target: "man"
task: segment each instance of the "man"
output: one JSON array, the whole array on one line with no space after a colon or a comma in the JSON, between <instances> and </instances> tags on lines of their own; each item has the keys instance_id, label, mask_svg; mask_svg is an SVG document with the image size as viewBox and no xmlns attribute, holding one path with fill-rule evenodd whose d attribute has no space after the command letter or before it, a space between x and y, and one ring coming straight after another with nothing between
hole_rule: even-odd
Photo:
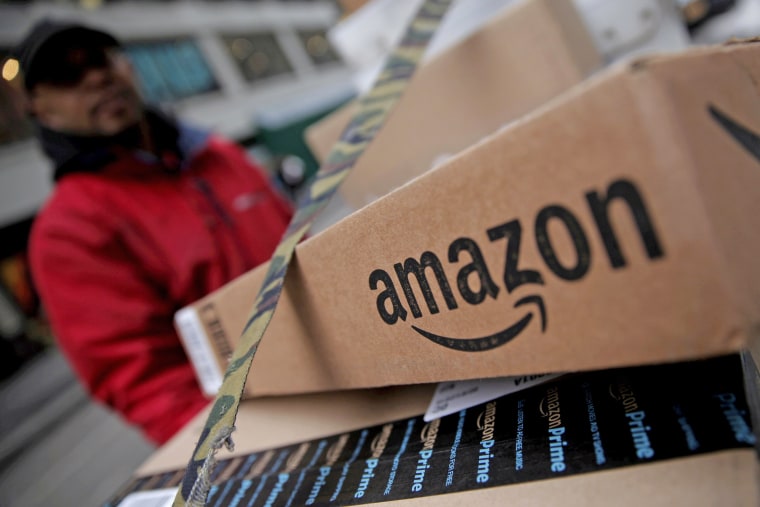
<instances>
[{"instance_id":1,"label":"man","mask_svg":"<svg viewBox=\"0 0 760 507\"><path fill-rule=\"evenodd\" d=\"M55 190L35 220L29 245L32 274L61 349L94 397L113 408L157 445L166 441L206 404L173 326L174 312L270 258L290 219L291 209L272 189L258 167L253 167L240 147L176 122L141 103L131 68L116 39L109 34L79 25L45 20L34 27L15 51L22 67L30 112L38 127L39 141L54 165Z\"/></svg>"}]
</instances>

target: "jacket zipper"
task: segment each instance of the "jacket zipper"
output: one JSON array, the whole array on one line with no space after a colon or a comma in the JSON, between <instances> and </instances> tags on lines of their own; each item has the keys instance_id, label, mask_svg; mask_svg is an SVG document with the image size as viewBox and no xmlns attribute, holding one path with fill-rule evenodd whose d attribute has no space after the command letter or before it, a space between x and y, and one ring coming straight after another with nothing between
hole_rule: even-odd
<instances>
[{"instance_id":1,"label":"jacket zipper","mask_svg":"<svg viewBox=\"0 0 760 507\"><path fill-rule=\"evenodd\" d=\"M224 208L221 203L216 197L207 182L201 178L195 177L193 180L195 186L205 198L216 216L227 228L231 234L232 240L244 264L245 270L248 271L256 266L248 251L243 245L236 232L236 226L233 218Z\"/></svg>"}]
</instances>

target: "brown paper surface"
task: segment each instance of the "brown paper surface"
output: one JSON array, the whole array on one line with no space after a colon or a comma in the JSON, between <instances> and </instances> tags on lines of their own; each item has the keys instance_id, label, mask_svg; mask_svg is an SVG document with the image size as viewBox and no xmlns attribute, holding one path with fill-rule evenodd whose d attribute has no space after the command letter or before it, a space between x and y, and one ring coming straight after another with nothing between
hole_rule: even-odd
<instances>
[{"instance_id":1,"label":"brown paper surface","mask_svg":"<svg viewBox=\"0 0 760 507\"><path fill-rule=\"evenodd\" d=\"M417 73L384 126L341 187L340 193L348 205L358 209L426 171L439 160L455 154L499 127L524 114L578 83L601 65L601 58L571 0L528 0L518 2L497 16L478 31L424 65ZM320 160L324 158L356 110L356 103L351 103L310 128L306 135L307 142Z\"/></svg>"}]
</instances>

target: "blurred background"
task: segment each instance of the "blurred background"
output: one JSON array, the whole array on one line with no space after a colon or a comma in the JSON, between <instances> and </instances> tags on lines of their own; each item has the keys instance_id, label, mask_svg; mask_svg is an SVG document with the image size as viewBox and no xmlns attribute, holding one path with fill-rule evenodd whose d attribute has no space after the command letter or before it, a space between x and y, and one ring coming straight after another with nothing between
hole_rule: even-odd
<instances>
[{"instance_id":1,"label":"blurred background","mask_svg":"<svg viewBox=\"0 0 760 507\"><path fill-rule=\"evenodd\" d=\"M33 23L44 16L73 18L111 32L122 40L137 72L144 97L187 120L215 130L243 145L265 168L284 192L294 197L319 167L303 137L304 130L368 88L385 55L391 50L420 0L179 0L169 1L111 0L0 1L0 314L0 507L48 505L61 506L101 506L154 449L113 415L90 401L59 354L28 273L25 253L29 231L36 213L52 188L49 165L39 150L16 89L19 79L17 62L8 56L11 49ZM760 36L760 0L574 0L601 54L608 63L650 52L679 50L691 45L720 43L732 37ZM467 35L516 0L458 0L433 41L427 57L431 57ZM323 226L339 215L323 218Z\"/></svg>"}]
</instances>

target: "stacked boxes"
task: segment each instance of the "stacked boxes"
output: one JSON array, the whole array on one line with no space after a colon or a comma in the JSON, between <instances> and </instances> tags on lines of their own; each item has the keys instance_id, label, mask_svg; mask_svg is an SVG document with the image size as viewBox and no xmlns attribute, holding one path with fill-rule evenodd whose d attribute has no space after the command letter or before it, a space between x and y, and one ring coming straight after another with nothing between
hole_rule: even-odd
<instances>
[{"instance_id":1,"label":"stacked boxes","mask_svg":"<svg viewBox=\"0 0 760 507\"><path fill-rule=\"evenodd\" d=\"M445 163L299 245L279 305L257 355L249 379L249 395L265 395L594 369L699 358L753 347L760 314L760 267L754 255L760 248L760 163L756 146L760 123L758 43L746 43L636 61L607 71L471 147ZM199 339L215 350L216 369L226 367L225 350L234 346L266 268L262 266L196 303L184 312L200 318Z\"/></svg>"},{"instance_id":2,"label":"stacked boxes","mask_svg":"<svg viewBox=\"0 0 760 507\"><path fill-rule=\"evenodd\" d=\"M756 505L760 499L752 415L756 413L758 376L752 359L760 316L760 176L760 44L751 41L629 61L607 70L475 142L446 161L298 245L281 301L257 354L238 421L237 450L220 469L213 500L218 505L340 505L397 500L406 505L520 504L609 505ZM218 385L267 266L255 270L178 313L177 323L208 393ZM563 378L427 423L418 418L431 398L432 382L569 371ZM131 490L175 483L204 421L204 413L140 470ZM420 142L430 158L443 149Z\"/></svg>"}]
</instances>

